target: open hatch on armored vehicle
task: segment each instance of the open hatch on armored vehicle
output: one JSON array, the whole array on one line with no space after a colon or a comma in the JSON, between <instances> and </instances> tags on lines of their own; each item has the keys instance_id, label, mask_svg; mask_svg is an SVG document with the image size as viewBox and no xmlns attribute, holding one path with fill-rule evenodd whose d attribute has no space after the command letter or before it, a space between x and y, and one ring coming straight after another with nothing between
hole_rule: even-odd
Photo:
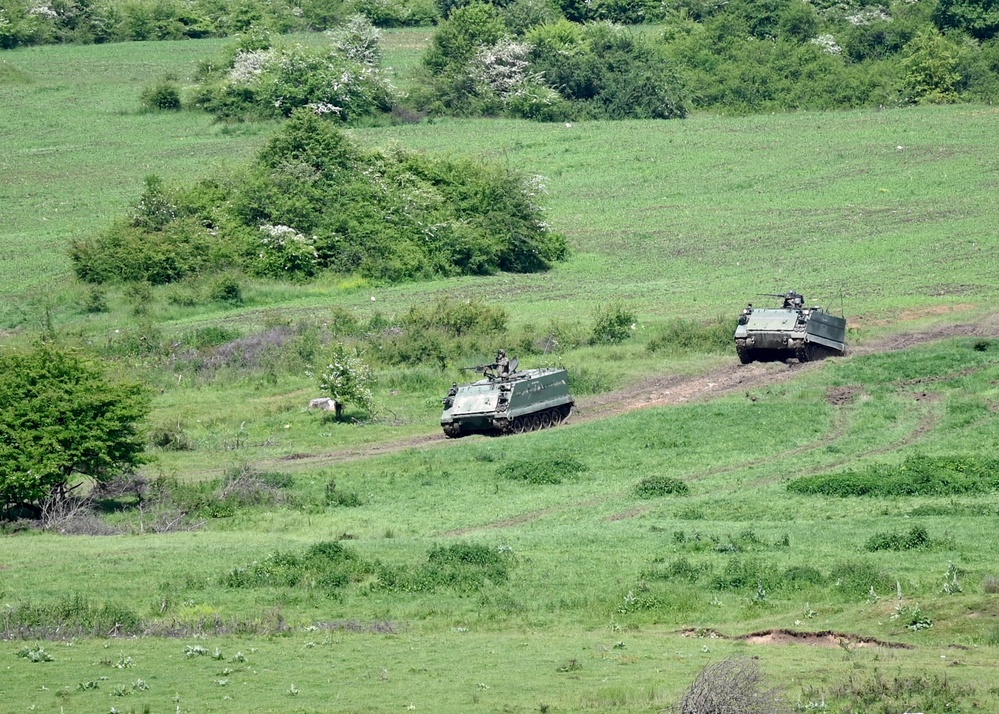
<instances>
[{"instance_id":1,"label":"open hatch on armored vehicle","mask_svg":"<svg viewBox=\"0 0 999 714\"><path fill-rule=\"evenodd\" d=\"M742 363L746 364L756 360L783 360L795 358L802 362L846 353L846 319L828 313L818 306L806 307L804 296L791 291L785 294L765 294L783 299L782 308L757 308L750 305L742 311L734 336L737 353Z\"/></svg>"},{"instance_id":2,"label":"open hatch on armored vehicle","mask_svg":"<svg viewBox=\"0 0 999 714\"><path fill-rule=\"evenodd\" d=\"M567 371L561 368L543 368L518 370L518 360L514 359L499 372L494 364L470 368L482 373L485 377L471 384L454 385L444 401L444 410L441 417L442 430L449 437L454 438L474 433L501 435L531 431L557 425L568 417L575 402L569 392Z\"/></svg>"}]
</instances>

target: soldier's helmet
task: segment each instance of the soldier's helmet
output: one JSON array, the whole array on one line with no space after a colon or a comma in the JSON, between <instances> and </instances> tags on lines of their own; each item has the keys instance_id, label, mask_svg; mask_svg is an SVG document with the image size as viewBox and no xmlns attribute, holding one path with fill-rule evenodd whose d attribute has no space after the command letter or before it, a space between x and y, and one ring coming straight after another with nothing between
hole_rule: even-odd
<instances>
[{"instance_id":1,"label":"soldier's helmet","mask_svg":"<svg viewBox=\"0 0 999 714\"><path fill-rule=\"evenodd\" d=\"M506 352L504 351L506 350L500 349L497 354L498 357L506 357Z\"/></svg>"}]
</instances>

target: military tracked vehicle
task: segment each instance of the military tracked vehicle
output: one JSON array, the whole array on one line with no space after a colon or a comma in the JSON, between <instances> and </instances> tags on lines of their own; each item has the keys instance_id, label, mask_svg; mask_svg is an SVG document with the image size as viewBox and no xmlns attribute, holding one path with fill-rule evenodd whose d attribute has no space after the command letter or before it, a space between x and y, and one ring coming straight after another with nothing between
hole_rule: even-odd
<instances>
[{"instance_id":1,"label":"military tracked vehicle","mask_svg":"<svg viewBox=\"0 0 999 714\"><path fill-rule=\"evenodd\" d=\"M846 353L846 318L829 314L819 306L806 307L804 296L791 291L785 294L765 294L770 297L782 298L783 303L781 308L754 308L751 304L742 311L734 336L737 352L741 362L745 364L758 360L784 360L795 357L801 362L819 359L827 356L842 355Z\"/></svg>"},{"instance_id":2,"label":"military tracked vehicle","mask_svg":"<svg viewBox=\"0 0 999 714\"><path fill-rule=\"evenodd\" d=\"M498 435L520 433L556 426L568 417L575 403L568 389L568 374L564 368L543 368L519 370L517 358L506 363L505 356L499 364L485 365L469 368L484 375L482 379L469 384L453 385L444 402L441 425L446 437L455 438L475 433Z\"/></svg>"}]
</instances>

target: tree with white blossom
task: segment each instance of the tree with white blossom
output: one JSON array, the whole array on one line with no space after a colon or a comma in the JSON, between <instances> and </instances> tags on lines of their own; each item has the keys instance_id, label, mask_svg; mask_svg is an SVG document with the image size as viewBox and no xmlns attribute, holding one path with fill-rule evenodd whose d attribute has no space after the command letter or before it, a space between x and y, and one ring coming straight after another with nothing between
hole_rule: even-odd
<instances>
[{"instance_id":1,"label":"tree with white blossom","mask_svg":"<svg viewBox=\"0 0 999 714\"><path fill-rule=\"evenodd\" d=\"M341 420L345 404L354 404L370 416L375 410L372 391L370 386L373 382L373 376L369 366L363 361L357 351L339 342L333 344L323 355L322 366L311 375L317 379L320 390L334 400L336 420Z\"/></svg>"}]
</instances>

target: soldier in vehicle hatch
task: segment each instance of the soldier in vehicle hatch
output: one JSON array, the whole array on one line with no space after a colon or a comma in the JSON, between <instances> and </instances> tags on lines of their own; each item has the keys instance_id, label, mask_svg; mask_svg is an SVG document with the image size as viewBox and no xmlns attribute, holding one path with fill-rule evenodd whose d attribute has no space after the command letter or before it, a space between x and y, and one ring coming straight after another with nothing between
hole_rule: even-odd
<instances>
[{"instance_id":1,"label":"soldier in vehicle hatch","mask_svg":"<svg viewBox=\"0 0 999 714\"><path fill-rule=\"evenodd\" d=\"M509 375L510 371L509 361L505 350L501 349L497 353L495 363L491 367L496 370L497 375L500 377L505 377Z\"/></svg>"},{"instance_id":2,"label":"soldier in vehicle hatch","mask_svg":"<svg viewBox=\"0 0 999 714\"><path fill-rule=\"evenodd\" d=\"M783 308L792 309L802 309L804 306L804 296L799 294L796 291L792 290L785 295L784 299Z\"/></svg>"}]
</instances>

